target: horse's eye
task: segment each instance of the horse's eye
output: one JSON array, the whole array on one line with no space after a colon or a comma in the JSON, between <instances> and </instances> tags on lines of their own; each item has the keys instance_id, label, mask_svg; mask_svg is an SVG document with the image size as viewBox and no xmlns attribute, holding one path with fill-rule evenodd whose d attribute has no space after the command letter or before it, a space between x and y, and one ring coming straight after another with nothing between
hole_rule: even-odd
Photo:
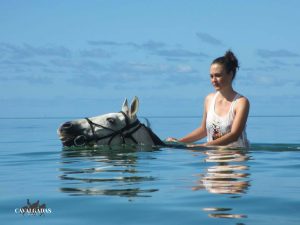
<instances>
[{"instance_id":1,"label":"horse's eye","mask_svg":"<svg viewBox=\"0 0 300 225\"><path fill-rule=\"evenodd\" d=\"M110 117L106 119L109 123L114 124L115 122L115 118L112 118Z\"/></svg>"}]
</instances>

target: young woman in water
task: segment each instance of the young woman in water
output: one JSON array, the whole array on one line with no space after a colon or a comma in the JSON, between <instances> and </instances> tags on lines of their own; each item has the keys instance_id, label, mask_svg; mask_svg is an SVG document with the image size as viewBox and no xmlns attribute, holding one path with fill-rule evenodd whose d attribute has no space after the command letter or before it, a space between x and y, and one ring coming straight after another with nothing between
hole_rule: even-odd
<instances>
[{"instance_id":1,"label":"young woman in water","mask_svg":"<svg viewBox=\"0 0 300 225\"><path fill-rule=\"evenodd\" d=\"M212 63L210 67L210 80L216 92L208 95L205 99L202 123L198 128L180 139L172 138L167 138L167 141L174 142L178 142L191 143L199 140L207 136L207 142L203 144L189 144L188 147L207 146L227 146L225 145L236 147L248 147L248 142L245 129L249 111L250 105L247 98L239 94L233 89L232 84L239 66L238 61L233 52L229 50L225 54L224 56L216 58Z\"/></svg>"}]
</instances>

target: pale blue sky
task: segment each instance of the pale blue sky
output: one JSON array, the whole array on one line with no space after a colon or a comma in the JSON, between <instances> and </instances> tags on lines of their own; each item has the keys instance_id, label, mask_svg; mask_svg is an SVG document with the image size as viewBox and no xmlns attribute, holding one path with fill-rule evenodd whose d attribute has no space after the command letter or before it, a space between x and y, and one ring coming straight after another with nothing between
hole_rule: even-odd
<instances>
[{"instance_id":1,"label":"pale blue sky","mask_svg":"<svg viewBox=\"0 0 300 225\"><path fill-rule=\"evenodd\" d=\"M0 91L1 117L54 116L89 116L112 111L118 111L124 97L131 98L136 95L140 98L140 115L187 116L201 116L203 99L208 93L213 91L209 79L209 67L212 60L221 55L230 48L235 52L240 61L241 68L238 72L234 86L236 90L248 97L251 102L251 115L299 115L300 57L299 1L273 1L269 0L237 1L190 0L186 1L163 0L143 1L118 1L112 0L102 1L48 0L6 1L0 0Z\"/></svg>"}]
</instances>

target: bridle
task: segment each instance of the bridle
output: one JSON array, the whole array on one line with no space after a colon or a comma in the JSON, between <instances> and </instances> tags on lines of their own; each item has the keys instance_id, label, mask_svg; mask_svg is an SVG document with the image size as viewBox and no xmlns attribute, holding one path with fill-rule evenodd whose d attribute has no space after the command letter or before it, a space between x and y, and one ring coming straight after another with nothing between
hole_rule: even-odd
<instances>
[{"instance_id":1,"label":"bridle","mask_svg":"<svg viewBox=\"0 0 300 225\"><path fill-rule=\"evenodd\" d=\"M139 144L133 136L133 134L137 131L142 127L148 128L137 119L132 123L130 123L130 120L128 116L122 111L119 112L122 113L125 118L125 126L119 130L115 130L100 124L95 123L88 118L84 118L88 123L92 131L92 136L90 137L84 136L86 135L81 135L75 138L73 143L77 146L82 146L91 141L95 142L95 143L101 140L109 138L108 145L110 145L114 138L118 136L118 134L121 138L123 144L127 144L126 143L125 139L131 139L135 144ZM103 129L111 131L111 133L107 135L99 137L96 133L95 131L95 127L99 127ZM152 135L150 134L150 135L152 139ZM130 132L125 132L128 131Z\"/></svg>"}]
</instances>

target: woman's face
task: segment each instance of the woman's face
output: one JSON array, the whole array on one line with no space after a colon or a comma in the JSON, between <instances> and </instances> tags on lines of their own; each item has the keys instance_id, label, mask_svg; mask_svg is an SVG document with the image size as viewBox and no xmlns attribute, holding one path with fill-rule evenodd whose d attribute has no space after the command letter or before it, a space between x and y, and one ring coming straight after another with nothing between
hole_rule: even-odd
<instances>
[{"instance_id":1,"label":"woman's face","mask_svg":"<svg viewBox=\"0 0 300 225\"><path fill-rule=\"evenodd\" d=\"M232 83L232 73L226 73L226 71L221 64L215 63L216 64L212 64L210 68L210 76L211 82L216 91L218 91L223 89L227 87L231 87Z\"/></svg>"}]
</instances>

